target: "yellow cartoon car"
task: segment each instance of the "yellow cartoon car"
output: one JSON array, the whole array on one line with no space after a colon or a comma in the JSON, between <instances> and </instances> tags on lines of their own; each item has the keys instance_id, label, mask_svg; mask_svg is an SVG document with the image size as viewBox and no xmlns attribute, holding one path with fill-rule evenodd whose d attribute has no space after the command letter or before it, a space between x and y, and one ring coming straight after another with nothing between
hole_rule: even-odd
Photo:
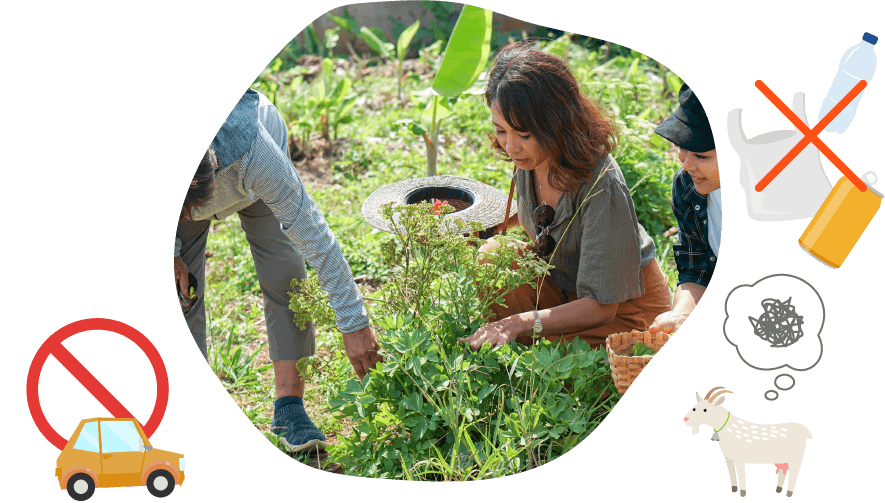
<instances>
[{"instance_id":1,"label":"yellow cartoon car","mask_svg":"<svg viewBox=\"0 0 885 503\"><path fill-rule=\"evenodd\" d=\"M61 489L65 489L74 500L84 501L91 497L96 487L118 487L146 485L150 493L158 498L170 495L176 484L181 485L184 480L184 458L182 454L155 449L151 446L138 421L133 419L101 418L83 419L58 457L56 473Z\"/></svg>"}]
</instances>

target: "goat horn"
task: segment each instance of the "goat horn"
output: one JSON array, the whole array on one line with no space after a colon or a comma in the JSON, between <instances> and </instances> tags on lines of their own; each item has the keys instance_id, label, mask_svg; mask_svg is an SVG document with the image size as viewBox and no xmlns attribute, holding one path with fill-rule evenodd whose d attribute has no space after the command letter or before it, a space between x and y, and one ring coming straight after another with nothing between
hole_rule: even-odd
<instances>
[{"instance_id":1,"label":"goat horn","mask_svg":"<svg viewBox=\"0 0 885 503\"><path fill-rule=\"evenodd\" d=\"M709 398L708 402L712 403L717 397L721 395L726 393L733 394L731 391L724 390L720 391L719 391L711 397Z\"/></svg>"},{"instance_id":2,"label":"goat horn","mask_svg":"<svg viewBox=\"0 0 885 503\"><path fill-rule=\"evenodd\" d=\"M720 386L712 389L707 393L704 399L706 400L710 398L710 397L713 393L715 391L718 389L724 389L724 387Z\"/></svg>"}]
</instances>

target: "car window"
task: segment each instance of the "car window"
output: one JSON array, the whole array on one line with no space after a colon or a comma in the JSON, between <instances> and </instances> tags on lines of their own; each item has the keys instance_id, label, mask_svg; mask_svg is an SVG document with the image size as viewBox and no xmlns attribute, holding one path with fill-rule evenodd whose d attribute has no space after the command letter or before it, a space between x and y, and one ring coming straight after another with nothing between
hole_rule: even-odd
<instances>
[{"instance_id":1,"label":"car window","mask_svg":"<svg viewBox=\"0 0 885 503\"><path fill-rule=\"evenodd\" d=\"M141 438L134 424L130 421L101 421L102 445L102 452L106 453L121 452L141 452Z\"/></svg>"},{"instance_id":2,"label":"car window","mask_svg":"<svg viewBox=\"0 0 885 503\"><path fill-rule=\"evenodd\" d=\"M85 423L73 448L77 450L92 452L99 452L99 445L98 422L93 421Z\"/></svg>"}]
</instances>

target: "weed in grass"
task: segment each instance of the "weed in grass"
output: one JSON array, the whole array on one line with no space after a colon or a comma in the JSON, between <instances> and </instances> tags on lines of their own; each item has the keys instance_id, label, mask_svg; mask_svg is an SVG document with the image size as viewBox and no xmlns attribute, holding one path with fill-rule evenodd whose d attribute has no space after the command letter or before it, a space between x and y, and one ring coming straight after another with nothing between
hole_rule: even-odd
<instances>
[{"instance_id":1,"label":"weed in grass","mask_svg":"<svg viewBox=\"0 0 885 503\"><path fill-rule=\"evenodd\" d=\"M259 374L272 367L268 364L255 366L255 358L267 343L261 343L256 350L249 352L244 351L245 343L233 344L237 337L229 333L220 343L216 342L213 346L211 361L212 369L227 389L246 388L260 386Z\"/></svg>"}]
</instances>

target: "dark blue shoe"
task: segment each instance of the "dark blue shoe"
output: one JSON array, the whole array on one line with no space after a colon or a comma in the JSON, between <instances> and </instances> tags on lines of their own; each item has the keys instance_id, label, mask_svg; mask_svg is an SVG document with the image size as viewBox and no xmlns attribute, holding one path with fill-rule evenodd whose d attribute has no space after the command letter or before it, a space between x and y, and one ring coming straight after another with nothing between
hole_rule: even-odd
<instances>
[{"instance_id":1,"label":"dark blue shoe","mask_svg":"<svg viewBox=\"0 0 885 503\"><path fill-rule=\"evenodd\" d=\"M320 430L312 423L305 410L301 398L296 401L275 409L271 429L274 434L279 435L281 442L289 452L301 452L317 448L326 449L326 438Z\"/></svg>"}]
</instances>

